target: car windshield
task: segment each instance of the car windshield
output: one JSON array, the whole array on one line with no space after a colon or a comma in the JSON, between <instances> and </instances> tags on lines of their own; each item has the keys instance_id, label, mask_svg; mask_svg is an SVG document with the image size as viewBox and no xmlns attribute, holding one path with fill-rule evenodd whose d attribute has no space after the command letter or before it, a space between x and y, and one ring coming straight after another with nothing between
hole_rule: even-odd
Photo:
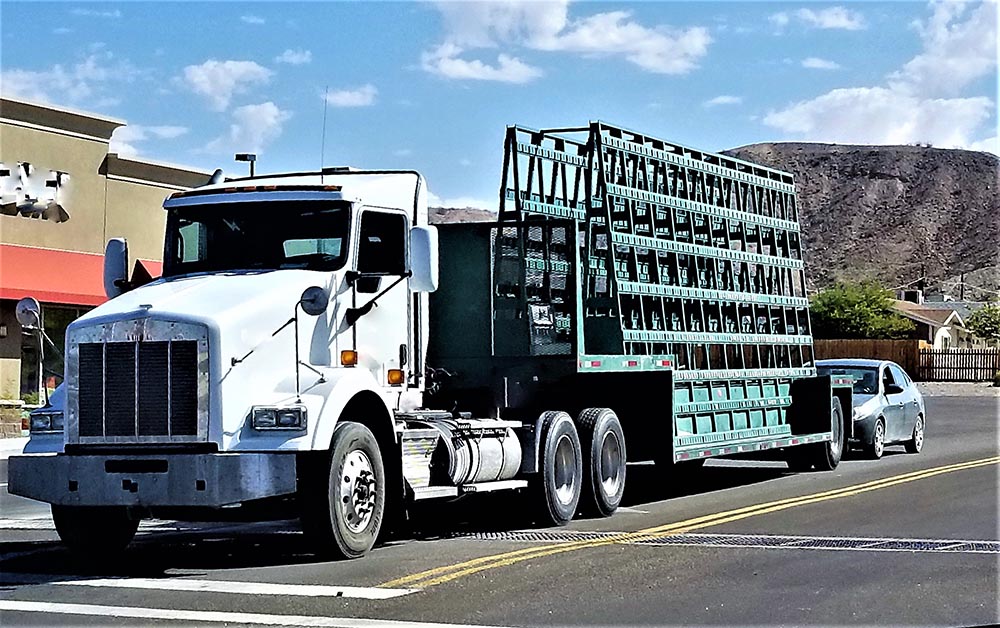
<instances>
[{"instance_id":1,"label":"car windshield","mask_svg":"<svg viewBox=\"0 0 1000 628\"><path fill-rule=\"evenodd\" d=\"M823 366L818 366L817 371L819 375L830 375L836 377L850 377L853 381L853 392L856 394L874 394L878 392L878 382L877 369L873 367Z\"/></svg>"},{"instance_id":2,"label":"car windshield","mask_svg":"<svg viewBox=\"0 0 1000 628\"><path fill-rule=\"evenodd\" d=\"M199 272L213 272L249 269L258 270L303 269L330 271L343 266L347 250L347 238L350 212L348 203L324 201L269 201L249 203L224 203L173 208L168 211L163 277Z\"/></svg>"}]
</instances>

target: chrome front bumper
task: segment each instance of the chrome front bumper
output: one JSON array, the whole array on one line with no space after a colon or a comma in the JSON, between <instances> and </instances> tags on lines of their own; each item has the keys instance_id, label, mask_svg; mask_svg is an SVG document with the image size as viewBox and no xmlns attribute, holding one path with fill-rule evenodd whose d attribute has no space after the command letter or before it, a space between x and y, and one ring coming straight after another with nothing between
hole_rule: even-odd
<instances>
[{"instance_id":1,"label":"chrome front bumper","mask_svg":"<svg viewBox=\"0 0 1000 628\"><path fill-rule=\"evenodd\" d=\"M294 453L212 453L207 454L133 455L86 455L44 454L13 456L8 461L8 491L13 494L53 504L71 506L141 506L221 507L268 497L293 494L296 489L296 457Z\"/></svg>"}]
</instances>

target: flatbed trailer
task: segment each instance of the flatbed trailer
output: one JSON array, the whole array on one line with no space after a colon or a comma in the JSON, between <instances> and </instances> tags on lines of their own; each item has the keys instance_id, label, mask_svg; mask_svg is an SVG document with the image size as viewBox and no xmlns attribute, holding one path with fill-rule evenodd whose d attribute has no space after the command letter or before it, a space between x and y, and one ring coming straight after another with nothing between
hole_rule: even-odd
<instances>
[{"instance_id":1,"label":"flatbed trailer","mask_svg":"<svg viewBox=\"0 0 1000 628\"><path fill-rule=\"evenodd\" d=\"M434 401L525 421L547 410L563 410L576 417L586 408L611 408L620 418L628 444L628 459L674 463L802 445L826 451L826 462L805 462L797 450L788 449L794 466L836 467L849 425L843 410L851 408L850 384L816 376L794 185L792 175L722 155L699 151L595 121L586 127L538 131L515 126L507 128L500 212L496 223L439 225L441 286L431 297L429 364L445 373Z\"/></svg>"}]
</instances>

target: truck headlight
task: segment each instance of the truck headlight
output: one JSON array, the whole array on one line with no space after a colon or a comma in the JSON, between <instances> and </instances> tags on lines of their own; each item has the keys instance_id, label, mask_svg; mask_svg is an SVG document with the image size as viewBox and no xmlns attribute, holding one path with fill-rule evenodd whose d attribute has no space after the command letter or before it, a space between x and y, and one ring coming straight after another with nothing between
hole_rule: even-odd
<instances>
[{"instance_id":1,"label":"truck headlight","mask_svg":"<svg viewBox=\"0 0 1000 628\"><path fill-rule=\"evenodd\" d=\"M307 425L307 413L306 408L301 406L285 407L287 408L255 406L252 410L252 427L256 430L305 430Z\"/></svg>"},{"instance_id":2,"label":"truck headlight","mask_svg":"<svg viewBox=\"0 0 1000 628\"><path fill-rule=\"evenodd\" d=\"M34 412L29 415L29 427L31 433L61 433L64 429L64 416L62 411L52 411L50 412Z\"/></svg>"}]
</instances>

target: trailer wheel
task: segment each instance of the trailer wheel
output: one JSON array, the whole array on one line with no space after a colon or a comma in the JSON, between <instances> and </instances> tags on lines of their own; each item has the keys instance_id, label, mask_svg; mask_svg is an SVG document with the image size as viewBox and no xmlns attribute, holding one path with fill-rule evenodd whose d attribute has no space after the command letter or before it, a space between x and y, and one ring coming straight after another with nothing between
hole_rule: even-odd
<instances>
[{"instance_id":1,"label":"trailer wheel","mask_svg":"<svg viewBox=\"0 0 1000 628\"><path fill-rule=\"evenodd\" d=\"M582 450L587 459L584 468L583 502L585 510L606 517L614 513L621 501L624 491L626 475L626 452L623 432L619 419L613 411L607 408L590 408L582 411L577 420Z\"/></svg>"},{"instance_id":2,"label":"trailer wheel","mask_svg":"<svg viewBox=\"0 0 1000 628\"><path fill-rule=\"evenodd\" d=\"M542 414L541 431L539 441L541 445L539 471L533 480L533 490L540 514L546 523L564 525L571 521L577 510L580 499L583 481L583 468L581 444L575 424L567 413L549 411Z\"/></svg>"},{"instance_id":3,"label":"trailer wheel","mask_svg":"<svg viewBox=\"0 0 1000 628\"><path fill-rule=\"evenodd\" d=\"M105 560L123 552L135 536L139 523L139 519L130 517L125 507L99 507L63 506L52 504L51 509L54 525L61 540L72 552L81 556Z\"/></svg>"},{"instance_id":4,"label":"trailer wheel","mask_svg":"<svg viewBox=\"0 0 1000 628\"><path fill-rule=\"evenodd\" d=\"M326 462L324 480L314 484L306 483L304 493L299 497L302 502L302 517L303 529L318 553L336 558L351 559L363 556L373 547L383 519L386 497L385 474L379 447L373 433L365 426L355 422L343 421L335 427L329 455Z\"/></svg>"}]
</instances>

